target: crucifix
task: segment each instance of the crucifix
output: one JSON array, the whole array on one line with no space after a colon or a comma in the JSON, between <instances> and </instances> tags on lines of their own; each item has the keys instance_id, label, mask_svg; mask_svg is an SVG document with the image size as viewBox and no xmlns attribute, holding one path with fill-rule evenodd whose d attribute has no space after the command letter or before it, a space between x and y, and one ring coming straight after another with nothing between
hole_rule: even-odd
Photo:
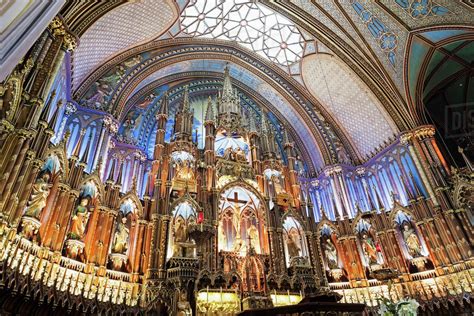
<instances>
[{"instance_id":1,"label":"crucifix","mask_svg":"<svg viewBox=\"0 0 474 316\"><path fill-rule=\"evenodd\" d=\"M239 245L241 237L241 217L239 204L241 204L245 205L249 202L246 200L239 200L238 193L237 191L234 191L234 197L232 198L227 198L228 203L229 202L233 202L233 209L234 209L232 213L232 224L235 230L236 235L234 247L239 247Z\"/></svg>"},{"instance_id":2,"label":"crucifix","mask_svg":"<svg viewBox=\"0 0 474 316\"><path fill-rule=\"evenodd\" d=\"M236 191L234 191L234 197L232 198L227 198L227 199L229 202L240 203L245 205L248 201L246 200L239 200L238 196L238 192Z\"/></svg>"}]
</instances>

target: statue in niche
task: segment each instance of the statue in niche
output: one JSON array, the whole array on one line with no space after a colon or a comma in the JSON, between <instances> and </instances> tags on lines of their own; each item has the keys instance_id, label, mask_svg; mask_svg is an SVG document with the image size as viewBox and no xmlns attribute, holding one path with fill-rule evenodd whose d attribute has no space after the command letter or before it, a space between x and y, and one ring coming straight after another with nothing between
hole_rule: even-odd
<instances>
[{"instance_id":1,"label":"statue in niche","mask_svg":"<svg viewBox=\"0 0 474 316\"><path fill-rule=\"evenodd\" d=\"M419 239L414 230L410 225L408 222L405 222L402 227L403 227L403 232L402 230L403 237L409 253L414 258L422 256L421 252L422 248Z\"/></svg>"},{"instance_id":2,"label":"statue in niche","mask_svg":"<svg viewBox=\"0 0 474 316\"><path fill-rule=\"evenodd\" d=\"M335 140L334 143L336 153L337 157L337 161L340 163L347 164L351 164L351 160L348 155L343 145L339 140Z\"/></svg>"},{"instance_id":3,"label":"statue in niche","mask_svg":"<svg viewBox=\"0 0 474 316\"><path fill-rule=\"evenodd\" d=\"M121 220L118 224L116 229L113 243L112 248L112 253L126 254L125 253L128 248L129 234L129 230L126 224L127 222L127 218L123 216Z\"/></svg>"},{"instance_id":4,"label":"statue in niche","mask_svg":"<svg viewBox=\"0 0 474 316\"><path fill-rule=\"evenodd\" d=\"M194 179L194 173L190 165L190 162L188 161L182 161L184 162L177 163L176 170L176 174L178 179L185 180L190 180Z\"/></svg>"},{"instance_id":5,"label":"statue in niche","mask_svg":"<svg viewBox=\"0 0 474 316\"><path fill-rule=\"evenodd\" d=\"M335 246L332 242L330 238L331 237L327 237L325 241L323 243L323 248L325 256L327 260L327 262L329 269L337 269L338 267L338 261L337 250Z\"/></svg>"},{"instance_id":6,"label":"statue in niche","mask_svg":"<svg viewBox=\"0 0 474 316\"><path fill-rule=\"evenodd\" d=\"M281 183L280 178L279 176L273 175L271 177L272 182L273 182L276 193L279 194L284 192L284 190Z\"/></svg>"},{"instance_id":7,"label":"statue in niche","mask_svg":"<svg viewBox=\"0 0 474 316\"><path fill-rule=\"evenodd\" d=\"M70 231L67 238L77 240L83 240L85 232L89 217L89 212L87 207L89 202L88 198L81 198L79 205L74 209L73 214Z\"/></svg>"},{"instance_id":8,"label":"statue in niche","mask_svg":"<svg viewBox=\"0 0 474 316\"><path fill-rule=\"evenodd\" d=\"M186 242L187 240L187 231L186 226L183 219L180 217L176 220L175 227L175 242Z\"/></svg>"},{"instance_id":9,"label":"statue in niche","mask_svg":"<svg viewBox=\"0 0 474 316\"><path fill-rule=\"evenodd\" d=\"M40 218L42 210L46 205L46 201L50 191L51 185L49 182L50 177L49 173L44 173L39 177L38 177L36 181L32 187L32 192L29 201L27 202L27 206L24 213L25 216L32 217L38 219Z\"/></svg>"},{"instance_id":10,"label":"statue in niche","mask_svg":"<svg viewBox=\"0 0 474 316\"><path fill-rule=\"evenodd\" d=\"M174 229L174 237L175 235L173 250L173 257L188 257L192 256L192 249L196 246L188 240L187 226L184 219L182 217L178 217L175 222Z\"/></svg>"},{"instance_id":11,"label":"statue in niche","mask_svg":"<svg viewBox=\"0 0 474 316\"><path fill-rule=\"evenodd\" d=\"M247 159L244 151L239 147L234 151L235 159L238 162L247 162Z\"/></svg>"},{"instance_id":12,"label":"statue in niche","mask_svg":"<svg viewBox=\"0 0 474 316\"><path fill-rule=\"evenodd\" d=\"M249 236L250 247L248 248L252 247L255 251L256 253L260 254L261 252L260 246L259 235L258 230L255 225L252 224L248 229L247 231L247 235Z\"/></svg>"},{"instance_id":13,"label":"statue in niche","mask_svg":"<svg viewBox=\"0 0 474 316\"><path fill-rule=\"evenodd\" d=\"M370 265L379 263L380 252L381 252L380 246L376 243L374 241L370 235L366 232L364 232L362 236L362 246L364 254Z\"/></svg>"},{"instance_id":14,"label":"statue in niche","mask_svg":"<svg viewBox=\"0 0 474 316\"><path fill-rule=\"evenodd\" d=\"M294 239L297 237L296 234L288 234L287 246L288 250L288 254L290 259L300 256L300 253L301 249L298 244L298 242Z\"/></svg>"},{"instance_id":15,"label":"statue in niche","mask_svg":"<svg viewBox=\"0 0 474 316\"><path fill-rule=\"evenodd\" d=\"M232 147L227 147L229 148L226 148L223 154L223 158L230 161L235 161L235 155L233 150Z\"/></svg>"}]
</instances>

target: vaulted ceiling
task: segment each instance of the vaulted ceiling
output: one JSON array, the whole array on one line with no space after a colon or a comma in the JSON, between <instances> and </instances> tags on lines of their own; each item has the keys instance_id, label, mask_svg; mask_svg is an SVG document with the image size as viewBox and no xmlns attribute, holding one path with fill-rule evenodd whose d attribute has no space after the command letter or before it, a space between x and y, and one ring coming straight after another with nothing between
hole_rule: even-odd
<instances>
[{"instance_id":1,"label":"vaulted ceiling","mask_svg":"<svg viewBox=\"0 0 474 316\"><path fill-rule=\"evenodd\" d=\"M423 117L416 114L416 83L419 78L416 55L412 55L420 31L434 31L444 26L454 31L462 28L464 33L472 35L473 10L467 3L443 0L433 1L401 0L361 1L310 1L302 0L275 2L200 0L142 0L138 1L106 1L99 3L88 3L70 0L61 13L71 29L80 36L80 44L72 56L72 85L74 96L79 104L92 107L98 103L90 100L102 92L105 107L98 109L110 112L120 119L155 89L165 85L172 86L183 83L219 77L225 65L229 62L234 83L261 107L275 114L282 125L288 126L301 151L311 162L314 170L328 164L339 162L346 155L355 164L364 162L399 132L423 124ZM440 59L459 64L463 53L472 54L467 43L465 49L451 52L447 47L437 51ZM437 65L432 68L431 80L436 80L436 73L444 67Z\"/></svg>"}]
</instances>

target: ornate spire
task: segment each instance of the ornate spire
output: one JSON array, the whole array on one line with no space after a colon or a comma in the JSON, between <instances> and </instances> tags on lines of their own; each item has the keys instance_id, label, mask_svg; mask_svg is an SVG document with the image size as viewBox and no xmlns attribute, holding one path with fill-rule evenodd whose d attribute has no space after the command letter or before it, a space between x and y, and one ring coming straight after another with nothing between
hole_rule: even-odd
<instances>
[{"instance_id":1,"label":"ornate spire","mask_svg":"<svg viewBox=\"0 0 474 316\"><path fill-rule=\"evenodd\" d=\"M123 167L123 162L120 160L118 160L119 166L119 173L117 179L116 184L121 186L122 184Z\"/></svg>"},{"instance_id":2,"label":"ornate spire","mask_svg":"<svg viewBox=\"0 0 474 316\"><path fill-rule=\"evenodd\" d=\"M408 180L403 175L399 175L401 182L402 183L409 200L415 200L415 196L414 196L411 188L409 184L406 180Z\"/></svg>"},{"instance_id":3,"label":"ornate spire","mask_svg":"<svg viewBox=\"0 0 474 316\"><path fill-rule=\"evenodd\" d=\"M322 218L322 220L327 219L328 219L327 215L322 204L320 206L320 210Z\"/></svg>"},{"instance_id":4,"label":"ornate spire","mask_svg":"<svg viewBox=\"0 0 474 316\"><path fill-rule=\"evenodd\" d=\"M206 110L205 121L214 121L215 119L215 115L213 107L211 95L210 97L209 95L208 100L207 108Z\"/></svg>"},{"instance_id":5,"label":"ornate spire","mask_svg":"<svg viewBox=\"0 0 474 316\"><path fill-rule=\"evenodd\" d=\"M224 72L224 79L222 95L221 97L223 98L225 97L229 97L233 95L233 90L231 81L230 77L228 63L225 67Z\"/></svg>"},{"instance_id":6,"label":"ornate spire","mask_svg":"<svg viewBox=\"0 0 474 316\"><path fill-rule=\"evenodd\" d=\"M473 172L474 170L474 166L471 162L467 156L464 152L464 149L458 146L458 152L460 153L464 160L470 172Z\"/></svg>"},{"instance_id":7,"label":"ornate spire","mask_svg":"<svg viewBox=\"0 0 474 316\"><path fill-rule=\"evenodd\" d=\"M379 194L377 189L374 184L373 188L376 196L378 206L379 206L380 211L382 211L386 208L385 207Z\"/></svg>"},{"instance_id":8,"label":"ornate spire","mask_svg":"<svg viewBox=\"0 0 474 316\"><path fill-rule=\"evenodd\" d=\"M53 130L57 123L60 111L62 107L62 103L63 103L62 99L60 100L59 100L57 104L56 109L49 123L49 127L52 131Z\"/></svg>"},{"instance_id":9,"label":"ornate spire","mask_svg":"<svg viewBox=\"0 0 474 316\"><path fill-rule=\"evenodd\" d=\"M416 194L416 198L422 197L424 196L416 180L411 172L410 171L409 175L413 184L413 185L415 189Z\"/></svg>"},{"instance_id":10,"label":"ornate spire","mask_svg":"<svg viewBox=\"0 0 474 316\"><path fill-rule=\"evenodd\" d=\"M169 104L168 95L168 91L165 91L161 100L160 111L159 109L159 114L163 115L168 116L169 110Z\"/></svg>"},{"instance_id":11,"label":"ornate spire","mask_svg":"<svg viewBox=\"0 0 474 316\"><path fill-rule=\"evenodd\" d=\"M220 102L220 106L219 107L220 113L231 113L240 115L240 111L239 98L237 92L237 90L232 87L231 78L230 79L229 68L227 64L224 71L224 80L222 93L219 98Z\"/></svg>"},{"instance_id":12,"label":"ornate spire","mask_svg":"<svg viewBox=\"0 0 474 316\"><path fill-rule=\"evenodd\" d=\"M88 158L92 141L92 130L89 134L88 139L85 150L81 159L81 163L87 165L88 161Z\"/></svg>"},{"instance_id":13,"label":"ornate spire","mask_svg":"<svg viewBox=\"0 0 474 316\"><path fill-rule=\"evenodd\" d=\"M255 118L255 115L251 114L249 116L249 126L250 132L252 132L256 133L257 131L257 126Z\"/></svg>"},{"instance_id":14,"label":"ornate spire","mask_svg":"<svg viewBox=\"0 0 474 316\"><path fill-rule=\"evenodd\" d=\"M283 141L284 145L289 144L290 144L287 128L285 128L287 127L283 128Z\"/></svg>"},{"instance_id":15,"label":"ornate spire","mask_svg":"<svg viewBox=\"0 0 474 316\"><path fill-rule=\"evenodd\" d=\"M111 162L111 165L112 163L111 167L107 181L112 183L116 181L114 179L115 167L115 163L116 163L113 159Z\"/></svg>"},{"instance_id":16,"label":"ornate spire","mask_svg":"<svg viewBox=\"0 0 474 316\"><path fill-rule=\"evenodd\" d=\"M268 127L267 125L265 113L262 110L261 121L261 132L262 134L266 134L268 131Z\"/></svg>"},{"instance_id":17,"label":"ornate spire","mask_svg":"<svg viewBox=\"0 0 474 316\"><path fill-rule=\"evenodd\" d=\"M189 103L189 87L187 84L185 87L183 101L182 110L183 114L185 112L189 112L190 108Z\"/></svg>"},{"instance_id":18,"label":"ornate spire","mask_svg":"<svg viewBox=\"0 0 474 316\"><path fill-rule=\"evenodd\" d=\"M80 136L76 144L75 145L72 155L78 158L80 154L80 151L82 144L83 139L86 132L86 129L82 129L80 132Z\"/></svg>"},{"instance_id":19,"label":"ornate spire","mask_svg":"<svg viewBox=\"0 0 474 316\"><path fill-rule=\"evenodd\" d=\"M369 187L367 185L366 190L366 191L368 199L368 205L370 209L368 210L371 211L376 211L377 208L376 207L372 199L372 196L371 196Z\"/></svg>"},{"instance_id":20,"label":"ornate spire","mask_svg":"<svg viewBox=\"0 0 474 316\"><path fill-rule=\"evenodd\" d=\"M52 101L56 95L56 90L54 89L51 93L49 98L45 106L44 107L40 117L40 120L46 122L50 112L51 108Z\"/></svg>"}]
</instances>

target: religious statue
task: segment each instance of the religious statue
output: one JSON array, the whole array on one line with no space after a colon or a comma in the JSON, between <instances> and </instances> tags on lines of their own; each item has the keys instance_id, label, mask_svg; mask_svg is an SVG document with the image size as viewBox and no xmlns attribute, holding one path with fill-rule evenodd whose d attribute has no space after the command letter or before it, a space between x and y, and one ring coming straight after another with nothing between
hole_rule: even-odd
<instances>
[{"instance_id":1,"label":"religious statue","mask_svg":"<svg viewBox=\"0 0 474 316\"><path fill-rule=\"evenodd\" d=\"M351 164L351 160L348 155L343 145L339 140L335 140L334 144L335 146L335 150L337 155L337 159L339 163L347 164Z\"/></svg>"},{"instance_id":2,"label":"religious statue","mask_svg":"<svg viewBox=\"0 0 474 316\"><path fill-rule=\"evenodd\" d=\"M194 173L190 165L190 162L188 161L182 161L184 162L177 163L176 172L177 178L183 180L192 180L196 177L194 177Z\"/></svg>"},{"instance_id":3,"label":"religious statue","mask_svg":"<svg viewBox=\"0 0 474 316\"><path fill-rule=\"evenodd\" d=\"M82 198L79 204L73 212L73 215L71 223L70 231L68 235L69 239L82 240L84 236L87 223L89 218L89 214L87 206L89 201L87 198Z\"/></svg>"},{"instance_id":4,"label":"religious statue","mask_svg":"<svg viewBox=\"0 0 474 316\"><path fill-rule=\"evenodd\" d=\"M48 173L44 173L44 174L40 176L32 186L32 193L26 207L24 214L25 216L32 217L38 219L40 218L41 213L43 209L46 205L46 201L49 194L51 185L49 183L50 176Z\"/></svg>"},{"instance_id":5,"label":"religious statue","mask_svg":"<svg viewBox=\"0 0 474 316\"><path fill-rule=\"evenodd\" d=\"M362 246L364 254L370 265L379 263L378 262L378 255L380 251L379 247L378 246L370 236L365 232L362 236Z\"/></svg>"},{"instance_id":6,"label":"religious statue","mask_svg":"<svg viewBox=\"0 0 474 316\"><path fill-rule=\"evenodd\" d=\"M329 269L337 269L338 267L338 261L337 250L335 246L332 242L329 237L323 242L323 246L324 252L327 262Z\"/></svg>"},{"instance_id":7,"label":"religious statue","mask_svg":"<svg viewBox=\"0 0 474 316\"><path fill-rule=\"evenodd\" d=\"M406 221L403 225L403 238L407 247L407 249L409 253L413 258L422 256L421 251L422 250L421 245L419 239L414 230Z\"/></svg>"},{"instance_id":8,"label":"religious statue","mask_svg":"<svg viewBox=\"0 0 474 316\"><path fill-rule=\"evenodd\" d=\"M241 239L241 216L240 207L236 204L232 213L232 223L235 230L235 237L234 242L240 241Z\"/></svg>"},{"instance_id":9,"label":"religious statue","mask_svg":"<svg viewBox=\"0 0 474 316\"><path fill-rule=\"evenodd\" d=\"M271 179L272 180L276 193L279 194L283 192L284 192L284 190L281 184L280 177L272 174Z\"/></svg>"},{"instance_id":10,"label":"religious statue","mask_svg":"<svg viewBox=\"0 0 474 316\"><path fill-rule=\"evenodd\" d=\"M180 295L177 303L177 307L178 311L176 315L179 316L188 316L192 315L192 311L191 306L187 299L186 294L187 293L183 291Z\"/></svg>"},{"instance_id":11,"label":"religious statue","mask_svg":"<svg viewBox=\"0 0 474 316\"><path fill-rule=\"evenodd\" d=\"M183 219L182 218L178 218L176 221L175 226L175 242L186 242L187 240L187 229Z\"/></svg>"},{"instance_id":12,"label":"religious statue","mask_svg":"<svg viewBox=\"0 0 474 316\"><path fill-rule=\"evenodd\" d=\"M121 221L118 224L116 230L112 247L112 253L116 253L123 254L127 251L128 248L129 230L126 225L127 221L127 217L122 217Z\"/></svg>"},{"instance_id":13,"label":"religious statue","mask_svg":"<svg viewBox=\"0 0 474 316\"><path fill-rule=\"evenodd\" d=\"M239 147L234 151L235 156L235 160L238 162L247 162L246 156L244 151Z\"/></svg>"},{"instance_id":14,"label":"religious statue","mask_svg":"<svg viewBox=\"0 0 474 316\"><path fill-rule=\"evenodd\" d=\"M250 246L254 249L257 254L260 254L261 252L260 246L259 235L258 230L255 225L252 224L248 229L247 232L247 234L249 237Z\"/></svg>"},{"instance_id":15,"label":"religious statue","mask_svg":"<svg viewBox=\"0 0 474 316\"><path fill-rule=\"evenodd\" d=\"M287 245L289 258L292 259L292 258L300 256L300 252L301 248L299 247L297 242L294 239L295 235L291 234L288 234Z\"/></svg>"}]
</instances>

